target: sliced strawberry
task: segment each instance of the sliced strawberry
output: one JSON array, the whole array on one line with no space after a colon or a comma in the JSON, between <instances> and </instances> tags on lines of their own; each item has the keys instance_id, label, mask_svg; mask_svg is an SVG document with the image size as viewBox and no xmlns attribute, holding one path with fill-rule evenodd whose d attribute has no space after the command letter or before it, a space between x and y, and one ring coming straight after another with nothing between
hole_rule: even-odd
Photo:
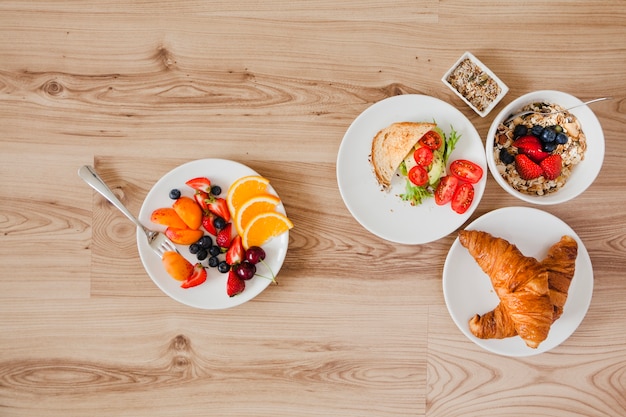
<instances>
[{"instance_id":1,"label":"sliced strawberry","mask_svg":"<svg viewBox=\"0 0 626 417\"><path fill-rule=\"evenodd\" d=\"M234 270L230 269L228 273L227 284L227 295L230 297L240 294L245 288L245 281L241 280L237 275Z\"/></svg>"},{"instance_id":2,"label":"sliced strawberry","mask_svg":"<svg viewBox=\"0 0 626 417\"><path fill-rule=\"evenodd\" d=\"M196 190L205 192L206 193L210 193L211 189L211 183L209 179L205 177L198 177L188 180L185 184L188 186Z\"/></svg>"},{"instance_id":3,"label":"sliced strawberry","mask_svg":"<svg viewBox=\"0 0 626 417\"><path fill-rule=\"evenodd\" d=\"M207 278L207 272L205 268L200 263L196 263L192 273L181 285L182 288L190 288L201 284L205 282Z\"/></svg>"},{"instance_id":4,"label":"sliced strawberry","mask_svg":"<svg viewBox=\"0 0 626 417\"><path fill-rule=\"evenodd\" d=\"M558 154L553 154L541 161L540 166L543 170L543 174L548 180L552 180L556 179L560 175L562 167L562 157Z\"/></svg>"},{"instance_id":5,"label":"sliced strawberry","mask_svg":"<svg viewBox=\"0 0 626 417\"><path fill-rule=\"evenodd\" d=\"M536 178L543 175L543 169L536 163L530 159L527 155L523 154L518 154L515 158L516 168L519 175L524 179L529 180Z\"/></svg>"},{"instance_id":6,"label":"sliced strawberry","mask_svg":"<svg viewBox=\"0 0 626 417\"><path fill-rule=\"evenodd\" d=\"M225 199L220 197L211 197L208 201L207 209L214 214L222 218L227 222L229 222L231 218L227 203Z\"/></svg>"},{"instance_id":7,"label":"sliced strawberry","mask_svg":"<svg viewBox=\"0 0 626 417\"><path fill-rule=\"evenodd\" d=\"M532 160L537 163L541 162L544 159L550 155L550 153L543 151L542 145L540 141L537 137L528 135L529 136L523 136L513 142L513 146L517 147L520 152L528 156Z\"/></svg>"},{"instance_id":8,"label":"sliced strawberry","mask_svg":"<svg viewBox=\"0 0 626 417\"><path fill-rule=\"evenodd\" d=\"M202 219L202 225L207 232L214 236L218 235L217 234L217 231L213 223L214 218L215 220L215 216L212 212L206 211L203 216Z\"/></svg>"},{"instance_id":9,"label":"sliced strawberry","mask_svg":"<svg viewBox=\"0 0 626 417\"><path fill-rule=\"evenodd\" d=\"M237 235L233 238L227 253L226 251L225 259L228 264L232 266L237 264L241 262L244 258L245 252L243 248L241 237Z\"/></svg>"},{"instance_id":10,"label":"sliced strawberry","mask_svg":"<svg viewBox=\"0 0 626 417\"><path fill-rule=\"evenodd\" d=\"M224 248L229 248L231 244L232 240L231 232L232 230L232 223L228 223L225 227L218 232L216 236L216 243L219 247Z\"/></svg>"},{"instance_id":11,"label":"sliced strawberry","mask_svg":"<svg viewBox=\"0 0 626 417\"><path fill-rule=\"evenodd\" d=\"M204 212L208 211L208 205L207 200L209 199L209 195L208 193L203 191L197 190L194 195L194 198L203 211Z\"/></svg>"}]
</instances>

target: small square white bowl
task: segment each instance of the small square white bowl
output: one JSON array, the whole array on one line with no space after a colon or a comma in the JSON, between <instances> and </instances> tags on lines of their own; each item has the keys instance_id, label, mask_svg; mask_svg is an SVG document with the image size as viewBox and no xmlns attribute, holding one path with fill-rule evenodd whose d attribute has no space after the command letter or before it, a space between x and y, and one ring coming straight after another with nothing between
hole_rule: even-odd
<instances>
[{"instance_id":1,"label":"small square white bowl","mask_svg":"<svg viewBox=\"0 0 626 417\"><path fill-rule=\"evenodd\" d=\"M508 92L508 86L501 81L492 71L470 52L465 52L444 75L441 80L446 85L471 108L479 115L482 117L486 117ZM453 85L448 82L448 78L459 65L467 58L498 84L500 88L499 94L490 102L488 106L481 111L456 89Z\"/></svg>"}]
</instances>

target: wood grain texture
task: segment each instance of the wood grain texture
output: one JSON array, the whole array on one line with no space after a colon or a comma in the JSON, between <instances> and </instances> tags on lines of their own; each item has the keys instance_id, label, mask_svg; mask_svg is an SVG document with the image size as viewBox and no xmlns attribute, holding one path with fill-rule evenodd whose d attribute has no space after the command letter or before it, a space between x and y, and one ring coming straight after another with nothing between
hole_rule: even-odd
<instances>
[{"instance_id":1,"label":"wood grain texture","mask_svg":"<svg viewBox=\"0 0 626 417\"><path fill-rule=\"evenodd\" d=\"M626 415L626 225L624 221L626 145L622 139L626 126L626 7L619 1L530 1L508 5L495 1L397 1L392 8L385 2L343 0L339 1L81 1L0 1L0 391L0 416L317 416L613 416ZM563 205L540 207L569 223L585 244L594 267L594 292L590 310L570 339L546 354L522 359L494 355L473 344L457 328L446 309L441 284L443 265L455 233L425 246L396 245L371 235L349 214L337 187L335 162L342 137L354 118L374 102L399 94L427 94L451 103L470 119L484 140L494 115L517 96L538 89L562 90L583 99L612 95L613 100L592 105L605 133L606 153L601 173L585 194ZM295 225L279 280L247 304L224 311L203 311L187 307L165 296L147 276L137 253L134 226L76 176L79 166L92 163L131 211L138 213L146 193L162 175L184 162L211 157L238 160L271 179ZM487 118L478 117L440 82L441 76L465 50L473 52L508 84L510 92ZM490 176L483 198L469 222L497 208L525 204L504 193Z\"/></svg>"}]
</instances>

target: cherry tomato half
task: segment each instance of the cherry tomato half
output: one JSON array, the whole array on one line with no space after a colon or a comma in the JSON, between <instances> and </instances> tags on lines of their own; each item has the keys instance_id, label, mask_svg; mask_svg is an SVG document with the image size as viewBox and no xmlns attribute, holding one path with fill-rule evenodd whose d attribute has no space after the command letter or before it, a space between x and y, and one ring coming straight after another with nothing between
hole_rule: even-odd
<instances>
[{"instance_id":1,"label":"cherry tomato half","mask_svg":"<svg viewBox=\"0 0 626 417\"><path fill-rule=\"evenodd\" d=\"M436 205L444 205L451 201L457 188L459 183L459 179L452 175L447 175L439 179L440 180L434 194Z\"/></svg>"},{"instance_id":2,"label":"cherry tomato half","mask_svg":"<svg viewBox=\"0 0 626 417\"><path fill-rule=\"evenodd\" d=\"M460 179L468 182L474 184L478 182L482 178L483 174L482 168L478 165L470 161L461 159L452 162L450 166L450 170L452 174Z\"/></svg>"},{"instance_id":3,"label":"cherry tomato half","mask_svg":"<svg viewBox=\"0 0 626 417\"><path fill-rule=\"evenodd\" d=\"M414 185L419 186L423 186L427 184L429 179L427 171L420 165L417 165L410 169L407 175L409 179Z\"/></svg>"},{"instance_id":4,"label":"cherry tomato half","mask_svg":"<svg viewBox=\"0 0 626 417\"><path fill-rule=\"evenodd\" d=\"M443 140L441 136L435 131L431 130L424 135L420 138L419 143L428 147L432 150L436 150L440 148L443 144Z\"/></svg>"},{"instance_id":5,"label":"cherry tomato half","mask_svg":"<svg viewBox=\"0 0 626 417\"><path fill-rule=\"evenodd\" d=\"M451 203L452 209L459 214L465 213L471 205L474 197L474 189L472 185L473 184L462 182L458 187L453 196Z\"/></svg>"},{"instance_id":6,"label":"cherry tomato half","mask_svg":"<svg viewBox=\"0 0 626 417\"><path fill-rule=\"evenodd\" d=\"M422 146L414 151L413 157L416 163L421 166L425 168L429 166L432 162L434 157L433 155L433 151L429 148L425 146Z\"/></svg>"}]
</instances>

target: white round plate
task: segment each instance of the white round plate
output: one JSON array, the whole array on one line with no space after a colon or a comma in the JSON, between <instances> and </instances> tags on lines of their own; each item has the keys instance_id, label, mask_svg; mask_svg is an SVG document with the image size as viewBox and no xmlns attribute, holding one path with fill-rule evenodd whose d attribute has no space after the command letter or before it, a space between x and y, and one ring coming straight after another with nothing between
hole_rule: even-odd
<instances>
[{"instance_id":1,"label":"white round plate","mask_svg":"<svg viewBox=\"0 0 626 417\"><path fill-rule=\"evenodd\" d=\"M511 207L494 210L473 221L466 230L480 230L505 239L516 245L523 254L541 260L546 256L548 249L564 235L571 235L578 242L578 255L576 260L575 273L568 292L568 296L562 316L552 324L548 337L535 349L529 348L519 336L502 339L479 339L470 332L468 322L472 316L490 311L498 305L499 299L492 286L490 279L481 269L466 249L460 243L458 237L453 243L445 261L443 273L443 287L445 302L452 318L458 327L470 340L487 350L501 355L518 357L535 355L550 350L562 343L576 330L583 319L590 305L593 289L593 270L589 255L582 241L568 225L553 215L535 208L519 207Z\"/></svg>"},{"instance_id":2,"label":"white round plate","mask_svg":"<svg viewBox=\"0 0 626 417\"><path fill-rule=\"evenodd\" d=\"M226 292L227 274L221 273L215 268L207 267L208 276L206 282L198 286L186 289L180 287L181 283L170 277L164 269L159 257L149 246L143 231L137 230L137 246L143 265L153 281L165 294L178 301L189 306L204 309L223 309L237 306L257 296L271 283L270 279L256 276L246 282L245 291L233 297L229 297ZM155 230L164 231L166 227L154 224L150 220L152 211L161 207L171 207L174 201L169 198L169 191L174 188L179 189L184 196L193 197L194 191L184 183L194 177L208 177L214 185L219 185L223 190L221 196L225 198L229 186L237 179L249 175L259 175L254 170L242 164L233 161L220 159L204 159L190 162L177 167L161 178L152 188L147 195L140 210L139 219L141 223ZM274 238L263 246L266 253L265 262L274 273L278 274L286 255L290 233L287 232ZM197 262L195 256L190 254L186 245L177 245L179 252L193 264ZM270 271L262 264L257 264L257 273L270 277ZM276 209L284 214L285 208L281 202ZM267 191L277 195L271 184Z\"/></svg>"},{"instance_id":3,"label":"white round plate","mask_svg":"<svg viewBox=\"0 0 626 417\"><path fill-rule=\"evenodd\" d=\"M447 103L432 97L421 95L401 95L385 99L370 106L355 119L346 132L339 149L336 168L338 185L343 201L354 218L366 229L375 235L393 242L405 244L422 244L440 239L460 227L471 215L480 202L486 184L487 168L483 143L472 123L458 110ZM467 159L479 165L483 170L483 177L475 186L475 195L473 203L465 213L460 215L453 211L450 205L440 206L436 205L433 198L426 199L421 205L413 206L399 197L405 190L405 178L395 174L389 192L382 191L374 175L369 159L373 139L377 132L393 123L402 121L427 122L435 121L445 134L449 135L451 125L461 136L448 161L448 165L456 159Z\"/></svg>"}]
</instances>

